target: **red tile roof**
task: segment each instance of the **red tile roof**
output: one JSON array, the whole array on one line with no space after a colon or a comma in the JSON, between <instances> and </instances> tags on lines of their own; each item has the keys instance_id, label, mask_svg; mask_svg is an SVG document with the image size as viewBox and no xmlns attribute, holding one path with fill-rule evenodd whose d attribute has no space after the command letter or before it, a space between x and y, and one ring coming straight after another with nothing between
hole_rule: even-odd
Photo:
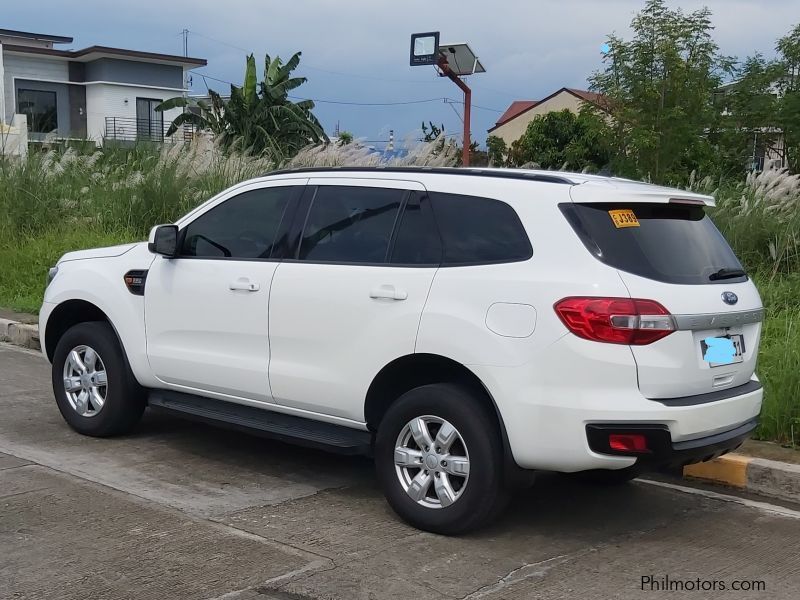
<instances>
[{"instance_id":1,"label":"red tile roof","mask_svg":"<svg viewBox=\"0 0 800 600\"><path fill-rule=\"evenodd\" d=\"M593 104L599 105L604 101L605 97L601 93L594 92L571 88L563 88L584 100Z\"/></svg>"},{"instance_id":2,"label":"red tile roof","mask_svg":"<svg viewBox=\"0 0 800 600\"><path fill-rule=\"evenodd\" d=\"M533 100L517 100L519 101L514 101L498 120L495 125L497 127L514 118L520 114L537 105L540 102Z\"/></svg>"},{"instance_id":3,"label":"red tile roof","mask_svg":"<svg viewBox=\"0 0 800 600\"><path fill-rule=\"evenodd\" d=\"M489 131L490 132L519 116L525 112L538 105L549 100L562 92L566 91L582 100L596 105L603 109L605 97L601 94L594 92L565 87L558 90L540 101L530 100L523 100L513 101L509 107L501 116L495 124Z\"/></svg>"}]
</instances>

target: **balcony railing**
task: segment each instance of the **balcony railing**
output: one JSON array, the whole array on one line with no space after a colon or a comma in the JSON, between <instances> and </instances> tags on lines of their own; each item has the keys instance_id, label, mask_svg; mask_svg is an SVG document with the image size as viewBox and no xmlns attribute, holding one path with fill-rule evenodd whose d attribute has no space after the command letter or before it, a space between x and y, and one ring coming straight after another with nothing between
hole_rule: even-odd
<instances>
[{"instance_id":1,"label":"balcony railing","mask_svg":"<svg viewBox=\"0 0 800 600\"><path fill-rule=\"evenodd\" d=\"M189 124L184 124L171 136L166 135L170 126L170 122L163 122L159 120L113 117L105 117L105 139L120 141L141 141L161 143L166 142L189 142L193 139L197 132L196 128Z\"/></svg>"}]
</instances>

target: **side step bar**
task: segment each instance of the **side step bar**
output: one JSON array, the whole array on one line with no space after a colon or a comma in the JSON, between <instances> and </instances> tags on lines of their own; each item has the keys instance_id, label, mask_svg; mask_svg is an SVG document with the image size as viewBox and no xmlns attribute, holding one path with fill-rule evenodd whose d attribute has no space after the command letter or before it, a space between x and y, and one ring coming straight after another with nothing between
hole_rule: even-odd
<instances>
[{"instance_id":1,"label":"side step bar","mask_svg":"<svg viewBox=\"0 0 800 600\"><path fill-rule=\"evenodd\" d=\"M211 399L194 395L164 390L150 390L148 398L149 406L157 411L244 432L347 455L365 454L370 456L372 449L372 434L369 432L239 404Z\"/></svg>"}]
</instances>

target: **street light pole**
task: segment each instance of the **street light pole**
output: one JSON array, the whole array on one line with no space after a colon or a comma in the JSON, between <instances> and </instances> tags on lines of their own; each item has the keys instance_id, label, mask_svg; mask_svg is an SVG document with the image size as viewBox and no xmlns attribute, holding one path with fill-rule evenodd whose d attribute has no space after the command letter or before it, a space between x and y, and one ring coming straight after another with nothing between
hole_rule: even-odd
<instances>
[{"instance_id":1,"label":"street light pole","mask_svg":"<svg viewBox=\"0 0 800 600\"><path fill-rule=\"evenodd\" d=\"M437 64L442 74L447 77L457 85L464 93L463 145L462 154L462 166L469 166L470 160L470 133L471 103L471 90L461 78L457 74L453 72L444 56L440 55Z\"/></svg>"}]
</instances>

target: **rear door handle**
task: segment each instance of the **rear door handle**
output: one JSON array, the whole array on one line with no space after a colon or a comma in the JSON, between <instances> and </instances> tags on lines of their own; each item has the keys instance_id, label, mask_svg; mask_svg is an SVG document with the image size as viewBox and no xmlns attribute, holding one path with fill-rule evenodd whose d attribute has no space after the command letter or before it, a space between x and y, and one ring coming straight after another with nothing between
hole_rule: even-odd
<instances>
[{"instance_id":1,"label":"rear door handle","mask_svg":"<svg viewBox=\"0 0 800 600\"><path fill-rule=\"evenodd\" d=\"M408 295L406 291L402 290L398 290L392 285L383 285L372 289L369 294L371 299L387 299L401 301L407 299Z\"/></svg>"},{"instance_id":2,"label":"rear door handle","mask_svg":"<svg viewBox=\"0 0 800 600\"><path fill-rule=\"evenodd\" d=\"M251 282L250 279L242 277L229 284L229 289L233 291L244 291L255 292L259 291L260 287L258 283Z\"/></svg>"}]
</instances>

